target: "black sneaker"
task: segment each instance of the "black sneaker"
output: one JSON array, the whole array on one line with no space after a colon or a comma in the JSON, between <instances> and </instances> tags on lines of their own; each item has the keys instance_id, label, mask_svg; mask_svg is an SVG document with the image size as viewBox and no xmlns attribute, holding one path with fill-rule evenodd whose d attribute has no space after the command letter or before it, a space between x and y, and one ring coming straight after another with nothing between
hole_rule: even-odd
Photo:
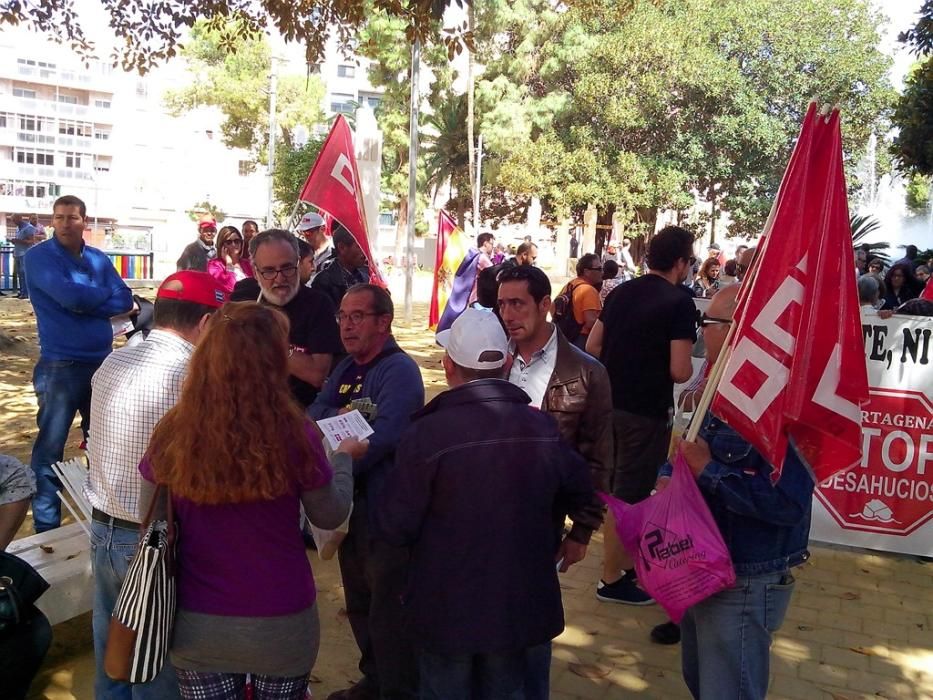
<instances>
[{"instance_id":1,"label":"black sneaker","mask_svg":"<svg viewBox=\"0 0 933 700\"><path fill-rule=\"evenodd\" d=\"M651 641L658 644L665 645L673 645L681 642L681 634L679 625L670 621L658 625L653 628L650 634Z\"/></svg>"},{"instance_id":2,"label":"black sneaker","mask_svg":"<svg viewBox=\"0 0 933 700\"><path fill-rule=\"evenodd\" d=\"M650 605L655 603L654 599L647 593L637 586L637 579L628 573L615 582L608 584L601 580L597 583L596 596L599 601L634 605Z\"/></svg>"}]
</instances>

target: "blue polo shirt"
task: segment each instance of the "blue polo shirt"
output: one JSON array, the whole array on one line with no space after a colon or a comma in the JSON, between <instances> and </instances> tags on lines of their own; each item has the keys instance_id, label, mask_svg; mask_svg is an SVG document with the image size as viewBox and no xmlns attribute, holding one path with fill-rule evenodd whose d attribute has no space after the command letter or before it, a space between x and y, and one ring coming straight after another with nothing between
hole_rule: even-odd
<instances>
[{"instance_id":1,"label":"blue polo shirt","mask_svg":"<svg viewBox=\"0 0 933 700\"><path fill-rule=\"evenodd\" d=\"M108 257L98 249L84 245L79 256L72 255L54 237L29 249L24 259L28 289L37 320L41 359L56 361L67 360L99 364L112 350L113 332L109 319L113 316L129 312L133 304L131 292L119 275Z\"/></svg>"},{"instance_id":2,"label":"blue polo shirt","mask_svg":"<svg viewBox=\"0 0 933 700\"><path fill-rule=\"evenodd\" d=\"M23 257L33 244L26 241L36 234L37 230L27 220L19 224L13 243L14 247L14 257Z\"/></svg>"}]
</instances>

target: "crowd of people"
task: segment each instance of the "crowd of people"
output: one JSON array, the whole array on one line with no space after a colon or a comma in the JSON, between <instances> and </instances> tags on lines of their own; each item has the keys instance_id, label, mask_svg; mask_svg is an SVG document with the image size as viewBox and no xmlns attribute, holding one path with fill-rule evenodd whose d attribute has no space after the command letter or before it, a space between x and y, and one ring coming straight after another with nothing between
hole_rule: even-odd
<instances>
[{"instance_id":1,"label":"crowd of people","mask_svg":"<svg viewBox=\"0 0 933 700\"><path fill-rule=\"evenodd\" d=\"M933 316L933 287L929 283L931 277L930 260L920 258L916 245L907 245L904 256L890 264L882 257L872 257L872 249L866 245L855 250L855 263L859 288L860 304L864 314L887 317L894 313L913 315Z\"/></svg>"},{"instance_id":2,"label":"crowd of people","mask_svg":"<svg viewBox=\"0 0 933 700\"><path fill-rule=\"evenodd\" d=\"M113 351L112 318L133 314L137 304L105 255L83 242L87 213L83 201L67 195L53 205L54 237L25 254L24 267L39 329L40 356L34 374L39 429L29 470L17 464L18 504L31 495L36 532L59 527L62 516L52 464L60 460L76 414L86 437L90 469L84 493L92 507L93 622L96 698L304 698L322 640L314 581L302 534L302 511L318 529L348 529L337 553L348 620L359 651L360 681L329 696L330 700L548 698L552 641L565 627L559 575L585 558L592 535L603 529L602 575L592 589L602 603L653 604L599 497L600 491L637 504L669 484L671 442L676 439L729 549L738 582L690 609L680 626L668 621L651 631L655 643L682 643L683 677L694 698L765 698L772 636L780 628L794 588L793 568L806 560L813 482L791 446L779 482L771 483L772 466L715 414L705 416L700 438L690 443L673 437L674 385L692 379L692 351L700 330L710 362L720 353L754 249L743 250L723 266L715 248L698 264L693 234L673 225L650 241L641 277L624 246L605 260L590 252L576 259L576 277L558 291L536 264L536 244L525 240L513 258L496 261L494 235L481 233L470 257L476 269L468 307L437 337L448 389L427 403L418 363L393 339L394 302L386 289L370 283L366 257L349 231L310 212L293 232L218 225L208 216L155 296L153 327L142 342ZM177 606L168 662L152 682L133 685L108 678L103 665L110 622L146 517L168 517L166 490L179 531L175 561ZM365 439L348 438L330 450L315 423L359 409L373 432ZM36 610L28 642L17 641L21 662L0 664L0 673L34 673L50 633ZM918 275L910 260L892 265L885 289L900 301ZM9 511L0 497L0 534L15 532L26 510ZM712 299L705 315L696 313L695 294Z\"/></svg>"}]
</instances>

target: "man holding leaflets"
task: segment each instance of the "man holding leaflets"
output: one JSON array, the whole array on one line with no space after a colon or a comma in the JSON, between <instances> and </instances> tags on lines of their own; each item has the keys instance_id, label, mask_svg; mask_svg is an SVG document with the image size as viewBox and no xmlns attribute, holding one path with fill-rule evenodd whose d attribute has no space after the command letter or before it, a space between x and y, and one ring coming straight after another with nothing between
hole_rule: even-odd
<instances>
[{"instance_id":1,"label":"man holding leaflets","mask_svg":"<svg viewBox=\"0 0 933 700\"><path fill-rule=\"evenodd\" d=\"M330 700L375 700L379 698L414 698L417 694L417 676L413 650L404 630L402 595L408 580L409 548L393 545L371 530L374 506L386 478L396 469L396 449L413 413L424 405L424 384L417 364L396 344L391 329L394 313L392 299L384 289L370 284L357 284L344 294L337 317L341 340L349 356L338 363L307 414L316 421L358 409L375 432L352 453L355 486L354 503L347 534L338 552L348 618L361 655L359 667L364 677L353 686L329 695Z\"/></svg>"}]
</instances>

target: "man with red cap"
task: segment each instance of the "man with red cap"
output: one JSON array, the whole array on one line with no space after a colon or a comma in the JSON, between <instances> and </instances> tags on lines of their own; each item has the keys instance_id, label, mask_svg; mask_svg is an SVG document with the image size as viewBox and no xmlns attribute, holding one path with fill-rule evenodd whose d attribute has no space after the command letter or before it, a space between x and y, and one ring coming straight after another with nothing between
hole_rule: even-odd
<instances>
[{"instance_id":1,"label":"man with red cap","mask_svg":"<svg viewBox=\"0 0 933 700\"><path fill-rule=\"evenodd\" d=\"M206 272L208 263L216 254L214 239L217 229L216 221L212 215L206 214L200 218L198 225L198 239L187 246L176 263L178 270L194 270Z\"/></svg>"},{"instance_id":2,"label":"man with red cap","mask_svg":"<svg viewBox=\"0 0 933 700\"><path fill-rule=\"evenodd\" d=\"M224 288L209 274L192 270L177 272L167 278L159 288L154 306L154 328L143 342L111 353L93 376L88 447L90 469L84 492L92 507L92 563L95 579L93 607L93 632L96 662L95 697L137 699L152 698L161 700L180 697L174 670L168 662L150 683L130 685L109 679L102 669L110 619L130 561L137 548L140 526L138 517L139 477L138 468L155 425L176 402L180 394L189 360L211 314L229 300Z\"/></svg>"}]
</instances>

